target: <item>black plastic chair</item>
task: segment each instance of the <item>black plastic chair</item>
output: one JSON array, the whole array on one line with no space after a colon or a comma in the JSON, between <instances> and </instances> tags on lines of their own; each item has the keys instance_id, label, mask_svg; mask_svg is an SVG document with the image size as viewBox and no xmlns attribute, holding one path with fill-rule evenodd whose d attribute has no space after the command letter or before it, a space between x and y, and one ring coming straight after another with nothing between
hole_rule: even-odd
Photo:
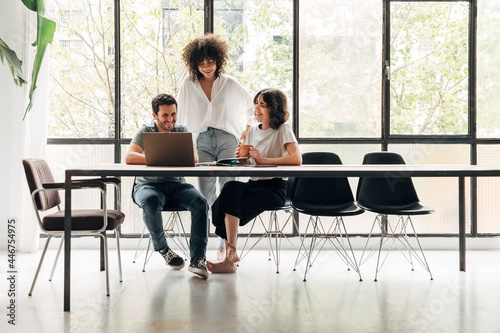
<instances>
[{"instance_id":1,"label":"black plastic chair","mask_svg":"<svg viewBox=\"0 0 500 333\"><path fill-rule=\"evenodd\" d=\"M279 207L273 207L272 209L265 211L270 213L268 224L265 224L262 218L262 214L258 215L253 221L242 249L240 257L241 260L247 255L249 251L253 249L263 237L267 238L268 242L269 262L273 256L277 269L276 273L279 273L280 257L281 241L284 237L293 245L284 232L284 231L291 219L298 233L298 226L293 214L293 210L291 206L291 198L294 181L294 177L289 177L287 181L287 198L284 205ZM253 244L250 248L245 251L248 242L257 221L259 221L264 229L263 233ZM284 224L281 226L278 217L278 212L283 211L287 214Z\"/></svg>"},{"instance_id":2,"label":"black plastic chair","mask_svg":"<svg viewBox=\"0 0 500 333\"><path fill-rule=\"evenodd\" d=\"M410 216L415 215L421 215L433 213L433 209L425 206L420 202L411 178L403 178L393 177L389 174L384 178L360 178L358 185L356 198L358 206L367 211L377 213L360 260L361 265L375 253L371 252L365 259L364 257L368 243L372 235L375 225L378 224L381 230L375 279L376 282L378 273L383 265L390 251L389 250L381 264L380 258L383 245L387 240L392 239L390 250L396 244L400 245L403 255L409 262L413 271L413 257L428 271L432 280L432 274L417 236ZM364 156L363 164L405 164L404 160L399 154L391 152L372 152ZM418 246L421 256L418 254L410 243L407 233L408 226L410 226ZM388 220L388 215L397 215L398 217L396 224L390 224ZM404 255L407 250L408 256Z\"/></svg>"},{"instance_id":3,"label":"black plastic chair","mask_svg":"<svg viewBox=\"0 0 500 333\"><path fill-rule=\"evenodd\" d=\"M349 270L350 266L358 273L360 281L362 280L359 268L342 217L358 215L364 212L355 203L347 177L342 178L296 178L292 194L291 204L294 209L301 213L310 215L304 236L304 240L308 231L312 225L312 238L308 251L303 241L296 260L295 268L303 259L307 258L307 262L304 277L304 282L310 268L327 241L333 244L342 260L347 264ZM309 152L303 154L303 164L342 164L338 155L331 152ZM333 222L327 230L322 222L319 216L334 217ZM318 249L316 257L312 259L314 249ZM349 253L343 244L347 242Z\"/></svg>"},{"instance_id":4,"label":"black plastic chair","mask_svg":"<svg viewBox=\"0 0 500 333\"><path fill-rule=\"evenodd\" d=\"M181 250L184 255L186 260L189 259L190 255L189 249L190 249L189 241L186 234L180 214L183 211L187 211L187 209L179 203L172 200L167 200L161 211L170 213L167 219L164 220L163 226L166 237L171 241ZM139 256L145 251L145 257L143 265L143 272L145 272L146 265L154 251L150 251L151 245L151 240L148 233L148 243L145 250L141 245L146 233L146 226L144 226L134 255L133 264ZM140 208L134 200L133 197L133 190L136 184L135 179L132 188L132 201Z\"/></svg>"}]
</instances>

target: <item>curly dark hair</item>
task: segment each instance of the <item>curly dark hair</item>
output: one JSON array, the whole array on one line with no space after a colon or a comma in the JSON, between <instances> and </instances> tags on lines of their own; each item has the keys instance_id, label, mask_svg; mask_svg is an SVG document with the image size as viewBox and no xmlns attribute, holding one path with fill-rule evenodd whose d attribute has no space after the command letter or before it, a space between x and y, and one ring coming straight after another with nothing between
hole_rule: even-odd
<instances>
[{"instance_id":1,"label":"curly dark hair","mask_svg":"<svg viewBox=\"0 0 500 333\"><path fill-rule=\"evenodd\" d=\"M261 89L255 96L254 99L254 105L258 103L259 96L262 96L262 99L267 105L271 109L270 114L270 127L274 129L278 129L281 125L287 121L289 117L287 102L287 98L285 94L281 91L277 89L271 88Z\"/></svg>"},{"instance_id":2,"label":"curly dark hair","mask_svg":"<svg viewBox=\"0 0 500 333\"><path fill-rule=\"evenodd\" d=\"M167 94L159 94L152 99L152 109L155 114L158 115L160 105L175 105L177 109L177 102L175 98L171 95Z\"/></svg>"},{"instance_id":3,"label":"curly dark hair","mask_svg":"<svg viewBox=\"0 0 500 333\"><path fill-rule=\"evenodd\" d=\"M217 78L221 72L224 72L224 68L229 58L228 53L228 44L218 36L213 34L207 34L192 40L183 48L182 58L188 68L189 75L192 80L198 79L199 80L203 75L198 69L199 64L207 58L215 61L217 66L215 73Z\"/></svg>"}]
</instances>

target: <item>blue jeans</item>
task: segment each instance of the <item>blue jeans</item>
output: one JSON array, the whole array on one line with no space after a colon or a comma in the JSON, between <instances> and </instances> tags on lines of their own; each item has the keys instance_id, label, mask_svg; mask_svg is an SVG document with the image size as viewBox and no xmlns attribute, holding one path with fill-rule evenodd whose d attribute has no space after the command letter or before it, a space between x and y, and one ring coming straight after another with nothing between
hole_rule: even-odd
<instances>
[{"instance_id":1,"label":"blue jeans","mask_svg":"<svg viewBox=\"0 0 500 333\"><path fill-rule=\"evenodd\" d=\"M226 158L232 158L235 156L235 152L238 142L238 140L231 134L222 130L210 127L208 129L200 134L197 139L197 150L200 162L211 162ZM199 177L199 185L200 191L207 199L209 206L211 206L215 201L217 197L216 190L216 177ZM227 181L236 179L233 177L219 177L219 184L221 189Z\"/></svg>"},{"instance_id":2,"label":"blue jeans","mask_svg":"<svg viewBox=\"0 0 500 333\"><path fill-rule=\"evenodd\" d=\"M208 129L200 134L197 139L197 150L200 162L211 162L226 158L232 158L235 156L235 152L238 142L238 140L231 134L222 130L211 127L208 127ZM201 192L207 199L210 208L217 198L216 187L216 177L199 177L199 187ZM235 180L235 177L219 177L219 185L221 190L225 183L232 180ZM219 240L218 249L224 249L225 247L224 240L220 237Z\"/></svg>"},{"instance_id":3,"label":"blue jeans","mask_svg":"<svg viewBox=\"0 0 500 333\"><path fill-rule=\"evenodd\" d=\"M164 230L161 212L163 207L168 200L172 200L180 204L190 211L191 215L191 226L190 251L191 261L198 259L205 259L208 236L208 214L209 208L207 201L199 191L190 184L183 183L172 181L167 181L163 183L155 183L139 185L134 188L133 195L134 202L140 206L143 210L143 220L150 233L152 243L155 251L159 251L167 248L168 246Z\"/></svg>"}]
</instances>

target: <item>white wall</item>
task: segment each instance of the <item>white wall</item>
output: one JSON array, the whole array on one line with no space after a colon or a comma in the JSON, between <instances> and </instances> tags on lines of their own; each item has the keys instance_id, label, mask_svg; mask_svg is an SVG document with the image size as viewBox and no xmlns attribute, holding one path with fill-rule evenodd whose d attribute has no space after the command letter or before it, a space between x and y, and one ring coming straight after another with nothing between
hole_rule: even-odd
<instances>
[{"instance_id":1,"label":"white wall","mask_svg":"<svg viewBox=\"0 0 500 333\"><path fill-rule=\"evenodd\" d=\"M34 107L28 116L23 120L24 112L28 102L29 85L19 87L14 84L8 65L0 63L0 141L2 145L2 156L0 166L0 241L0 247L5 247L5 236L7 232L7 220L12 218L16 220L17 250L33 251L38 248L38 239L39 229L31 205L21 160L26 157L43 157L46 144L48 91L48 71L46 61L39 77L37 93ZM23 68L25 79L30 82L32 64L36 49L29 45L34 42L36 34L36 14L28 10L20 0L2 1L0 3L0 36L16 53L23 62Z\"/></svg>"}]
</instances>

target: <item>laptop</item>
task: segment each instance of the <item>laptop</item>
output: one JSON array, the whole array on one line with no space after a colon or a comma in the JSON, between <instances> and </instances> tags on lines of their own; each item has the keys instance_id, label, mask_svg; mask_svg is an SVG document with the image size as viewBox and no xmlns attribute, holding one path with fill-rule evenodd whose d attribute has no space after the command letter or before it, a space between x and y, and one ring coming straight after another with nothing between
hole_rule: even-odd
<instances>
[{"instance_id":1,"label":"laptop","mask_svg":"<svg viewBox=\"0 0 500 333\"><path fill-rule=\"evenodd\" d=\"M165 133L156 132L152 133L143 133L143 138L144 152L147 166L177 166L195 167L194 158L193 144L192 137L192 133L181 132Z\"/></svg>"}]
</instances>

